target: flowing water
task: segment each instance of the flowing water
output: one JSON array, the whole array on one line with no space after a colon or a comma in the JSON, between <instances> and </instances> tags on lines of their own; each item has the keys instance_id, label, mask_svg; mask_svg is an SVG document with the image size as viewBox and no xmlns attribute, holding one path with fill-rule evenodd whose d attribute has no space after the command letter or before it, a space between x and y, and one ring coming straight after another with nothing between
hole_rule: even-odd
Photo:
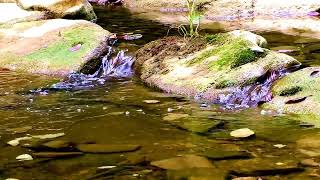
<instances>
[{"instance_id":1,"label":"flowing water","mask_svg":"<svg viewBox=\"0 0 320 180\"><path fill-rule=\"evenodd\" d=\"M300 142L307 141L311 143L320 137L320 129L298 117L273 113L261 113L260 107L232 111L224 110L217 105L207 104L183 97L163 93L145 86L135 76L129 77L130 71L122 79L108 78L100 78L102 74L110 76L110 72L98 71L99 77L93 76L89 84L100 84L92 88L84 88L76 89L72 86L66 90L59 90L59 86L65 87L69 85L61 84L60 79L54 79L44 76L17 73L9 71L0 70L0 179L13 178L22 179L119 179L165 179L166 172L151 166L147 163L134 163L141 159L149 161L159 160L185 154L202 154L210 150L225 151L237 151L242 150L250 152L254 158L247 160L217 160L213 161L215 168L221 171L228 170L236 170L240 167L255 166L265 166L264 161L276 169L287 165L288 161L296 163L310 158L304 150ZM55 133L66 133L58 140L64 140L76 144L87 143L110 144L133 144L140 145L141 149L130 153L96 154L87 153L80 157L59 159L36 158L32 161L19 162L15 160L18 155L25 154L31 154L35 152L20 146L13 147L6 144L9 140L30 135L57 134ZM96 11L99 17L98 24L113 32L119 33L138 33L143 35L142 39L131 41L120 41L115 45L120 49L127 49L129 54L134 52L145 43L165 36L169 27L164 25L149 21L133 18L128 11L122 9L112 10L97 7ZM296 46L299 50L290 53L302 61L304 65L320 65L320 52L317 48L318 40L289 36L274 32L263 34L269 42L271 47L288 46ZM319 179L318 167L305 167L305 171L264 177L268 179ZM249 128L255 131L256 138L240 141L230 138L229 132L240 128ZM119 166L124 162L130 162L128 165L114 171L100 170L96 168L103 166ZM51 89L53 84L57 91L44 93L32 93L36 89ZM146 103L145 100L157 100L157 103ZM72 74L68 81L64 83L72 81ZM184 117L183 121L179 121L179 117ZM115 59L120 56L125 57L120 53ZM256 162L259 165L249 165ZM318 157L313 161L320 161ZM101 177L96 176L102 172Z\"/></svg>"}]
</instances>

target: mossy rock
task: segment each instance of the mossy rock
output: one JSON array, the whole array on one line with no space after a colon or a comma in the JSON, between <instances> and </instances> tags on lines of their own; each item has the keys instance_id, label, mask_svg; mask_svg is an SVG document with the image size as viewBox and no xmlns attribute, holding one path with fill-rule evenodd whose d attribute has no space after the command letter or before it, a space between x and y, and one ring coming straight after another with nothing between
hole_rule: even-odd
<instances>
[{"instance_id":1,"label":"mossy rock","mask_svg":"<svg viewBox=\"0 0 320 180\"><path fill-rule=\"evenodd\" d=\"M51 1L45 0L36 0L38 1L30 0L17 0L17 4L23 9L28 10L44 11L51 15L53 19L54 18L75 18L89 20L96 20L97 18L90 3L86 0L49 0Z\"/></svg>"},{"instance_id":2,"label":"mossy rock","mask_svg":"<svg viewBox=\"0 0 320 180\"><path fill-rule=\"evenodd\" d=\"M272 101L264 105L264 108L273 109L286 113L291 113L305 115L309 115L310 118L315 119L313 118L320 119L320 67L309 67L295 72L290 74L279 80L273 85L272 90L274 97Z\"/></svg>"},{"instance_id":3,"label":"mossy rock","mask_svg":"<svg viewBox=\"0 0 320 180\"><path fill-rule=\"evenodd\" d=\"M65 76L70 73L80 71L87 64L98 58L107 51L107 40L110 35L110 33L94 23L82 20L70 20L56 19L54 20L48 20L29 22L18 23L0 28L0 33L5 37L0 40L0 67L12 70L25 72L47 74L52 75ZM70 50L76 46L81 46L74 50Z\"/></svg>"},{"instance_id":4,"label":"mossy rock","mask_svg":"<svg viewBox=\"0 0 320 180\"><path fill-rule=\"evenodd\" d=\"M300 65L298 61L288 55L279 53L266 49L267 44L266 40L262 37L246 31L233 31L228 33L215 35L208 35L203 38L193 39L186 39L179 37L169 37L159 40L151 42L136 52L136 59L135 70L144 82L153 87L159 88L167 92L180 94L190 96L201 94L204 99L210 100L214 100L219 94L229 92L232 88L250 85L255 83L268 72L278 71Z\"/></svg>"}]
</instances>

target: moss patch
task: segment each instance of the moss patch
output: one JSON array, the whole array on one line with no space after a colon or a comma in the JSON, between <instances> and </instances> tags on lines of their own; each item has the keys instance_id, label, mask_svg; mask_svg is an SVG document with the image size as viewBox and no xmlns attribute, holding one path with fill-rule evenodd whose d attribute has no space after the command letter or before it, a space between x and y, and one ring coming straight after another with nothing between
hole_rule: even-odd
<instances>
[{"instance_id":1,"label":"moss patch","mask_svg":"<svg viewBox=\"0 0 320 180\"><path fill-rule=\"evenodd\" d=\"M250 62L255 61L256 57L255 53L249 48L250 44L250 43L245 40L238 38L228 41L227 41L223 38L219 40L220 39L214 36L210 37L212 42L213 41L218 42L222 41L226 41L221 45L216 48L208 50L204 52L194 59L189 62L189 65L197 64L203 62L210 57L215 56L217 57L217 60L214 60L208 63L208 68L211 70L215 70L230 69L235 68Z\"/></svg>"},{"instance_id":2,"label":"moss patch","mask_svg":"<svg viewBox=\"0 0 320 180\"><path fill-rule=\"evenodd\" d=\"M49 67L51 69L57 69L62 67L68 69L75 64L79 64L76 62L85 57L82 56L87 54L95 48L98 44L97 38L96 39L97 35L96 31L92 30L92 27L77 27L72 29L61 32L62 39L52 44L45 48L39 50L24 57L25 60L34 62L36 61L45 63L46 62L50 62ZM81 44L81 48L79 50L72 52L69 49L77 44Z\"/></svg>"}]
</instances>

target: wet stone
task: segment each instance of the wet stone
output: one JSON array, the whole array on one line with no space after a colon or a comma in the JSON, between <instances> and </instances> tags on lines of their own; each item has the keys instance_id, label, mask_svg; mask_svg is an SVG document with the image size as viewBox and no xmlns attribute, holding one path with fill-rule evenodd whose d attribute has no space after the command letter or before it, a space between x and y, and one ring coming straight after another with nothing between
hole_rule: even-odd
<instances>
[{"instance_id":1,"label":"wet stone","mask_svg":"<svg viewBox=\"0 0 320 180\"><path fill-rule=\"evenodd\" d=\"M55 140L47 142L41 145L44 146L42 147L49 149L57 151L71 151L75 149L73 146L74 146L74 143L68 141L60 140Z\"/></svg>"},{"instance_id":2,"label":"wet stone","mask_svg":"<svg viewBox=\"0 0 320 180\"><path fill-rule=\"evenodd\" d=\"M142 102L149 104L157 104L161 102L158 100L145 100Z\"/></svg>"},{"instance_id":3,"label":"wet stone","mask_svg":"<svg viewBox=\"0 0 320 180\"><path fill-rule=\"evenodd\" d=\"M298 151L301 153L311 157L316 157L320 156L320 141L319 136L314 135L314 136L311 137L309 136L298 140L297 143Z\"/></svg>"},{"instance_id":4,"label":"wet stone","mask_svg":"<svg viewBox=\"0 0 320 180\"><path fill-rule=\"evenodd\" d=\"M33 153L33 156L37 158L68 158L77 157L83 155L83 153L81 152L40 152L38 153Z\"/></svg>"},{"instance_id":5,"label":"wet stone","mask_svg":"<svg viewBox=\"0 0 320 180\"><path fill-rule=\"evenodd\" d=\"M193 168L211 168L215 167L213 165L207 158L195 155L183 155L185 156L171 158L158 161L155 161L151 162L151 165L154 166L164 169L169 170L177 170Z\"/></svg>"},{"instance_id":6,"label":"wet stone","mask_svg":"<svg viewBox=\"0 0 320 180\"><path fill-rule=\"evenodd\" d=\"M102 144L81 144L76 146L76 148L82 152L91 153L117 153L128 152L132 152L137 150L141 148L141 146L137 145L120 145Z\"/></svg>"},{"instance_id":7,"label":"wet stone","mask_svg":"<svg viewBox=\"0 0 320 180\"><path fill-rule=\"evenodd\" d=\"M284 175L292 173L300 172L304 171L304 169L300 167L299 168L298 162L289 160L280 161L280 159L278 158L257 158L253 159L245 160L240 160L233 163L232 166L232 170L231 174L237 176L258 176L279 175Z\"/></svg>"},{"instance_id":8,"label":"wet stone","mask_svg":"<svg viewBox=\"0 0 320 180\"><path fill-rule=\"evenodd\" d=\"M167 179L174 180L192 179L199 180L223 180L227 179L228 175L228 173L227 171L214 168L188 168L190 169L172 170L167 171Z\"/></svg>"},{"instance_id":9,"label":"wet stone","mask_svg":"<svg viewBox=\"0 0 320 180\"><path fill-rule=\"evenodd\" d=\"M209 158L207 159L216 160L220 160L237 159L248 159L252 157L253 156L249 153L245 151L231 151L213 150L209 150L205 152L200 155Z\"/></svg>"},{"instance_id":10,"label":"wet stone","mask_svg":"<svg viewBox=\"0 0 320 180\"><path fill-rule=\"evenodd\" d=\"M25 127L12 128L7 130L7 131L12 133L15 134L20 134L25 133L32 129L32 126L23 126Z\"/></svg>"},{"instance_id":11,"label":"wet stone","mask_svg":"<svg viewBox=\"0 0 320 180\"><path fill-rule=\"evenodd\" d=\"M231 136L237 138L246 138L253 137L255 134L253 131L247 128L245 128L241 129L235 130L230 133Z\"/></svg>"},{"instance_id":12,"label":"wet stone","mask_svg":"<svg viewBox=\"0 0 320 180\"><path fill-rule=\"evenodd\" d=\"M301 160L300 163L302 166L311 167L320 167L320 163L319 163L312 159L303 159L305 160Z\"/></svg>"}]
</instances>

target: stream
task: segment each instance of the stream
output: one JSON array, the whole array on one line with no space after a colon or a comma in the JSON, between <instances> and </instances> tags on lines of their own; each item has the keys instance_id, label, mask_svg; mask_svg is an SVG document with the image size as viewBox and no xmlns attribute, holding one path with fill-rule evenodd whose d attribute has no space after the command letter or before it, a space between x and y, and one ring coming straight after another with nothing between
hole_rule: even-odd
<instances>
[{"instance_id":1,"label":"stream","mask_svg":"<svg viewBox=\"0 0 320 180\"><path fill-rule=\"evenodd\" d=\"M85 88L73 89L73 87L59 89L69 84L61 84L61 80L43 76L18 73L4 70L0 70L0 179L12 178L45 180L56 179L166 179L166 172L144 163L173 157L185 154L202 154L213 150L220 151L246 151L253 155L248 161L248 157L232 159L223 158L213 161L215 168L222 171L234 171L251 163L255 163L263 167L266 163L276 170L291 163L300 164L305 161L312 159L309 154L304 151L304 145L300 142L309 141L315 144L320 137L319 122L304 122L301 116L287 115L276 112L266 112L258 107L239 110L227 110L217 105L203 103L189 98L163 93L155 89L148 88L127 69L125 75L115 74L125 78L110 78L104 79L93 77L92 81L100 85L93 88ZM22 154L29 154L34 151L19 146L13 147L6 144L9 140L30 135L66 133L58 139L75 144L134 144L142 147L137 151L106 154L86 153L81 156L73 158L38 158L32 161L17 162L16 157ZM114 46L122 50L127 50L126 54L131 55L138 49L148 42L167 36L169 26L150 21L138 19L133 16L125 9L109 9L102 7L96 7L95 12L99 18L97 23L105 29L118 34L131 33L144 35L141 39L130 41L119 40ZM320 40L295 36L286 35L276 32L259 33L266 38L271 49L286 50L293 47L299 50L286 52L296 58L306 66L320 65ZM234 173L235 176L260 176L264 179L319 179L320 174L319 167L311 165L293 172L282 171L277 175L273 176L261 173L249 174ZM256 136L251 139L241 141L230 138L230 132L240 128L249 128L255 132ZM52 93L29 93L37 89L51 89L53 84L56 91ZM120 53L115 53L115 58L126 55ZM181 116L185 117L188 121L178 121ZM113 171L110 166L122 167ZM168 33L173 36L177 33L173 30ZM110 75L110 72L99 72L101 74ZM120 68L125 69L132 64L128 64ZM314 157L313 160L319 162L320 158ZM128 166L121 166L125 161Z\"/></svg>"}]
</instances>

